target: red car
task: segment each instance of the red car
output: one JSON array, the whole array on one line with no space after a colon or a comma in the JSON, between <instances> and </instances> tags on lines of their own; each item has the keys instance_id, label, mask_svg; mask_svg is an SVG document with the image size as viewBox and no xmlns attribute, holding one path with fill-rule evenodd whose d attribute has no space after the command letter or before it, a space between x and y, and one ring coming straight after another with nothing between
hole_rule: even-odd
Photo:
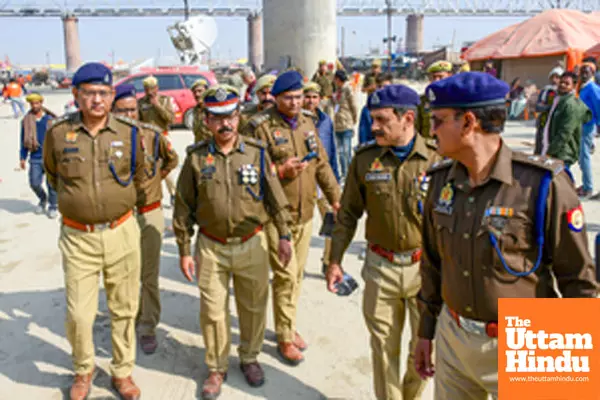
<instances>
[{"instance_id":1,"label":"red car","mask_svg":"<svg viewBox=\"0 0 600 400\"><path fill-rule=\"evenodd\" d=\"M141 68L139 72L128 76L117 82L115 86L125 83L132 84L136 89L138 98L143 97L144 93L143 80L151 75L158 79L159 93L172 98L175 105L175 119L172 125L184 125L190 130L193 125L193 115L192 110L196 102L190 90L191 85L198 79L203 79L207 81L209 86L217 83L216 77L212 71L201 71L198 67L190 66L177 66L173 67Z\"/></svg>"}]
</instances>

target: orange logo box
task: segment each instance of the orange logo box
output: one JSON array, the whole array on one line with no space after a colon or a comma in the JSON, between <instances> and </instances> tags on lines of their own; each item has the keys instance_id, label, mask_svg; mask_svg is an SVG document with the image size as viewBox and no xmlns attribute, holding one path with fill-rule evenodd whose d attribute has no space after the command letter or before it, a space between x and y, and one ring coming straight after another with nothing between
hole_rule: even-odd
<instances>
[{"instance_id":1,"label":"orange logo box","mask_svg":"<svg viewBox=\"0 0 600 400\"><path fill-rule=\"evenodd\" d=\"M498 321L498 362L499 400L600 400L600 299L575 299L503 298L499 300Z\"/></svg>"}]
</instances>

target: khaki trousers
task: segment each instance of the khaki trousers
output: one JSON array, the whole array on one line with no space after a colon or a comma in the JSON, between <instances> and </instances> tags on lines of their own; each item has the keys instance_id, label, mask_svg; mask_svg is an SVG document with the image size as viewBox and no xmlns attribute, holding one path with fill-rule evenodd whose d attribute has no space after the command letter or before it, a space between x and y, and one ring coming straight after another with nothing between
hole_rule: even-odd
<instances>
[{"instance_id":1,"label":"khaki trousers","mask_svg":"<svg viewBox=\"0 0 600 400\"><path fill-rule=\"evenodd\" d=\"M421 379L416 371L414 364L414 352L416 344L419 319L416 297L421 285L421 279L419 271L419 262L409 266L401 266L391 262L368 250L362 272L362 276L365 281L365 288L363 300L363 314L370 336L375 394L378 400L408 400L419 399L425 387L426 382ZM407 359L407 369L401 385L400 376L401 338L407 312L411 331L410 349Z\"/></svg>"},{"instance_id":2,"label":"khaki trousers","mask_svg":"<svg viewBox=\"0 0 600 400\"><path fill-rule=\"evenodd\" d=\"M297 306L301 290L301 285L304 274L304 269L308 255L312 233L312 220L304 224L290 225L290 229L292 233L292 256L288 266L283 266L279 260L278 253L279 233L273 224L267 225L267 233L269 248L269 260L273 273L272 285L275 326L278 342L293 342L296 330L296 318Z\"/></svg>"},{"instance_id":3,"label":"khaki trousers","mask_svg":"<svg viewBox=\"0 0 600 400\"><path fill-rule=\"evenodd\" d=\"M446 306L444 306L439 316L436 335L436 358L435 362L436 370L434 377L435 400L487 400L489 395L494 399L498 399L498 342L496 338L490 338L486 336L469 333L460 328L450 314Z\"/></svg>"},{"instance_id":4,"label":"khaki trousers","mask_svg":"<svg viewBox=\"0 0 600 400\"><path fill-rule=\"evenodd\" d=\"M320 197L317 198L317 206L322 220L327 212L333 211L329 203L325 197L320 193ZM331 237L324 237L324 247L322 260L324 265L329 265L330 260L331 246L332 241Z\"/></svg>"},{"instance_id":5,"label":"khaki trousers","mask_svg":"<svg viewBox=\"0 0 600 400\"><path fill-rule=\"evenodd\" d=\"M164 231L164 217L162 207L158 208L142 214L137 214L137 219L141 233L141 292L140 296L139 309L136 320L136 324L141 335L155 335L155 329L159 322L161 310L159 283L158 285L159 278L160 256L162 244L162 239Z\"/></svg>"},{"instance_id":6,"label":"khaki trousers","mask_svg":"<svg viewBox=\"0 0 600 400\"><path fill-rule=\"evenodd\" d=\"M112 359L110 370L114 377L123 378L131 375L134 366L136 352L135 329L135 317L138 310L140 266L140 231L134 218L130 218L114 229L95 232L84 232L62 225L58 246L62 254L65 279L67 307L66 332L67 338L71 345L75 374L90 374L94 367L94 355L93 326L98 308L99 277L102 272L111 321Z\"/></svg>"},{"instance_id":7,"label":"khaki trousers","mask_svg":"<svg viewBox=\"0 0 600 400\"><path fill-rule=\"evenodd\" d=\"M229 280L233 275L233 284L239 320L240 344L238 351L241 363L255 362L262 346L266 324L266 312L268 297L269 274L267 240L264 232L260 232L244 243L223 245L199 233L197 245L197 257L199 262L198 283L200 291L200 323L206 350L205 361L210 371L226 372L228 368L228 359L231 343L231 318L229 310Z\"/></svg>"}]
</instances>

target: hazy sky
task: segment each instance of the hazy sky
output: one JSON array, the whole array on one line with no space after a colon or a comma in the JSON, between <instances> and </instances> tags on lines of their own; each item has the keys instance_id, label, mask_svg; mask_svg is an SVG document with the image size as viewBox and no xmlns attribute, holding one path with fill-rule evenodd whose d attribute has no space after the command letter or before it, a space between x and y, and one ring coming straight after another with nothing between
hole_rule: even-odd
<instances>
[{"instance_id":1,"label":"hazy sky","mask_svg":"<svg viewBox=\"0 0 600 400\"><path fill-rule=\"evenodd\" d=\"M165 28L180 20L178 18L80 18L79 25L82 61L101 60L111 61L111 51L115 52L116 60L122 59L126 61L151 57L176 55ZM0 18L0 58L8 55L13 63L32 64L44 64L49 57L50 63L64 63L64 41L61 21L57 18ZM490 17L467 17L455 18L426 16L424 22L424 44L427 49L437 44L449 44L456 29L455 48L459 49L463 42L477 40L504 27L523 20L524 18ZM338 22L338 44L340 28L344 26L346 33L345 55L365 53L369 46L382 46L382 39L386 34L386 19L382 17L339 17ZM212 50L213 58L233 60L247 56L247 21L243 18L217 18L218 36ZM393 34L405 38L405 17L394 17L393 22Z\"/></svg>"}]
</instances>

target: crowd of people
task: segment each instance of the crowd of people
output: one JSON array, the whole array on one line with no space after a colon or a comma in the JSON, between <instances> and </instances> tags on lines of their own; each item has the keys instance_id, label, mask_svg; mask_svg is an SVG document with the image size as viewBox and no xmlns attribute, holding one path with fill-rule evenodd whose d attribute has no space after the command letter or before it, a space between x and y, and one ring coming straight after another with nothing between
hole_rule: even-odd
<instances>
[{"instance_id":1,"label":"crowd of people","mask_svg":"<svg viewBox=\"0 0 600 400\"><path fill-rule=\"evenodd\" d=\"M502 139L510 87L491 72L453 72L453 64L442 60L427 67L430 83L423 94L393 82L376 63L363 82L369 100L359 113L344 70L330 71L323 60L311 80L293 68L277 75L247 76L250 89L245 95L228 85L197 82L190 88L198 103L194 111L194 143L188 147L176 183L167 181L179 158L167 136L173 113L169 98L159 94L155 77L144 80L145 96L138 100L133 85L113 86L111 71L100 63L85 63L74 75L72 92L80 110L57 118L43 108L43 98L36 93L27 98L32 108L23 121L21 160L30 159L30 183L39 198L39 210L52 218L61 213L59 248L62 255L67 301L67 338L71 346L75 376L69 398L82 400L89 394L94 375L93 322L97 312L99 275L103 276L110 313L113 356L110 368L113 385L123 399L140 399L141 391L132 378L137 342L147 355L159 349L155 331L161 315L159 272L163 231L162 181L166 180L173 206L173 230L179 250L179 265L184 278L199 285L200 297L200 325L205 347L205 363L209 372L201 387L203 399L217 399L229 372L230 334L229 287L231 279L240 323L239 359L241 372L251 387L263 386L266 377L259 361L265 330L270 273L277 347L281 361L293 367L306 360L303 351L309 346L295 320L310 245L315 204L329 230L322 259L327 290L348 296L359 284L343 270L343 257L355 234L359 219L366 213L363 314L370 336L374 391L378 399L419 399L429 378L434 377L436 399L449 400L498 398L498 297L596 297L598 291L581 204L568 169L578 158L581 132L587 133L595 111L589 109L591 63L583 63L578 74L556 70L549 77L559 87L541 93L540 153L532 156L512 151ZM405 319L410 326L410 346L404 377L400 376L401 340ZM359 124L359 147L350 147L355 124ZM48 179L48 195L40 188L43 172Z\"/></svg>"}]
</instances>

